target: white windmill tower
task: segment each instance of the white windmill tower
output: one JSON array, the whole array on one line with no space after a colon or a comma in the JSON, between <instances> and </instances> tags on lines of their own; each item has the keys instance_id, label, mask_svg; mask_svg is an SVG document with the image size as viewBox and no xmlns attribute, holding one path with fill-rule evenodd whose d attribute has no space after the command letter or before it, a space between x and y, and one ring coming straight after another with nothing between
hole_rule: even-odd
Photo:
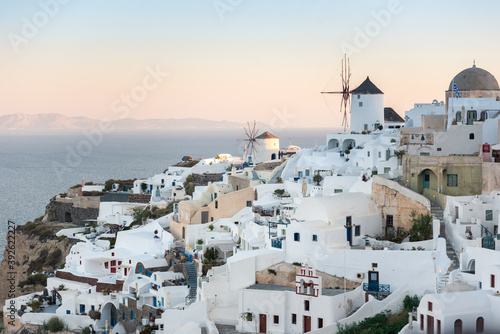
<instances>
[{"instance_id":1,"label":"white windmill tower","mask_svg":"<svg viewBox=\"0 0 500 334\"><path fill-rule=\"evenodd\" d=\"M253 127L254 128L251 127L249 122L247 122L248 129L244 128L245 133L247 137L246 139L238 139L238 141L245 141L249 142L245 146L243 159L245 163L251 165L255 163L255 158L257 151L256 145L258 145L258 141L257 143L256 138L258 131L258 129L256 129L256 123L254 120Z\"/></svg>"},{"instance_id":2,"label":"white windmill tower","mask_svg":"<svg viewBox=\"0 0 500 334\"><path fill-rule=\"evenodd\" d=\"M245 145L244 162L250 165L268 161L275 160L280 158L279 151L279 138L266 131L257 136L258 130L256 127L256 122L254 121L253 127L247 122L248 129L244 128L247 138L248 139L238 139L238 141L246 141L249 143Z\"/></svg>"}]
</instances>

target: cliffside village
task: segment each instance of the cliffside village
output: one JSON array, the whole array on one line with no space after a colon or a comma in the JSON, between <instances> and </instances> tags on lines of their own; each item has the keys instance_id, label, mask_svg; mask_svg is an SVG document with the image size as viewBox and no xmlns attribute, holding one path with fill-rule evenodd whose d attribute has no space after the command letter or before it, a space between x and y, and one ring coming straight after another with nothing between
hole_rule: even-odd
<instances>
[{"instance_id":1,"label":"cliffside village","mask_svg":"<svg viewBox=\"0 0 500 334\"><path fill-rule=\"evenodd\" d=\"M401 118L392 108L384 107L384 93L368 78L352 92L352 107L349 133L328 134L323 145L314 148L280 147L280 140L268 131L249 137L243 157L222 154L197 161L185 156L185 161L147 179L104 185L82 185L52 199L48 216L77 226L58 230L57 237L75 240L62 268L48 268L46 289L6 300L3 309L5 326L14 331L27 324L40 325L56 315L71 329L103 333L219 333L222 329L250 333L336 333L338 329L384 312L402 313L405 297L417 296L420 302L404 316L410 320L399 333L492 333L500 329L500 318L495 315L500 306L500 237L498 230L500 199L500 86L493 75L475 65L457 74L445 90L445 102L418 103Z\"/></svg>"}]
</instances>

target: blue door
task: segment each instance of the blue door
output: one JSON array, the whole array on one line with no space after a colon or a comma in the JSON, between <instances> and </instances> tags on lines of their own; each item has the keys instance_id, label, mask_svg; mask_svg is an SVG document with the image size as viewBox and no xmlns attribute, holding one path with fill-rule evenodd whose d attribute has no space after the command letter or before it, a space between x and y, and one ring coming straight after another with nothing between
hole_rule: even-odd
<instances>
[{"instance_id":1,"label":"blue door","mask_svg":"<svg viewBox=\"0 0 500 334\"><path fill-rule=\"evenodd\" d=\"M371 292L378 292L379 280L379 272L377 271L369 271L368 274L368 285L369 289L367 289Z\"/></svg>"},{"instance_id":2,"label":"blue door","mask_svg":"<svg viewBox=\"0 0 500 334\"><path fill-rule=\"evenodd\" d=\"M156 307L157 307L157 298L155 297L153 297L153 306Z\"/></svg>"},{"instance_id":3,"label":"blue door","mask_svg":"<svg viewBox=\"0 0 500 334\"><path fill-rule=\"evenodd\" d=\"M425 172L424 174L423 172L423 189L429 189L430 187L430 176L429 172Z\"/></svg>"},{"instance_id":4,"label":"blue door","mask_svg":"<svg viewBox=\"0 0 500 334\"><path fill-rule=\"evenodd\" d=\"M493 250L495 249L494 238L491 236L486 236L482 238L482 247L485 248Z\"/></svg>"},{"instance_id":5,"label":"blue door","mask_svg":"<svg viewBox=\"0 0 500 334\"><path fill-rule=\"evenodd\" d=\"M80 314L86 313L85 312L85 305L84 304L80 304Z\"/></svg>"},{"instance_id":6,"label":"blue door","mask_svg":"<svg viewBox=\"0 0 500 334\"><path fill-rule=\"evenodd\" d=\"M353 217L350 216L346 217L346 224L347 236L347 240L350 246L351 244L352 246L352 218Z\"/></svg>"}]
</instances>

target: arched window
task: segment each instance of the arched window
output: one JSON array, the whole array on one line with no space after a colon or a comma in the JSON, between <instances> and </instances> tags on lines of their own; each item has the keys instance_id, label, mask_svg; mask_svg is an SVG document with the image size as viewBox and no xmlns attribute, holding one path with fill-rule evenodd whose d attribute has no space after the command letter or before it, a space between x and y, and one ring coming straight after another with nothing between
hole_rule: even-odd
<instances>
[{"instance_id":1,"label":"arched window","mask_svg":"<svg viewBox=\"0 0 500 334\"><path fill-rule=\"evenodd\" d=\"M454 324L454 334L462 334L462 321L461 319L457 319Z\"/></svg>"},{"instance_id":2,"label":"arched window","mask_svg":"<svg viewBox=\"0 0 500 334\"><path fill-rule=\"evenodd\" d=\"M484 318L482 317L478 317L476 321L476 333L483 333L484 331Z\"/></svg>"},{"instance_id":3,"label":"arched window","mask_svg":"<svg viewBox=\"0 0 500 334\"><path fill-rule=\"evenodd\" d=\"M474 140L475 137L474 133L470 133L469 135L469 139L472 140Z\"/></svg>"}]
</instances>

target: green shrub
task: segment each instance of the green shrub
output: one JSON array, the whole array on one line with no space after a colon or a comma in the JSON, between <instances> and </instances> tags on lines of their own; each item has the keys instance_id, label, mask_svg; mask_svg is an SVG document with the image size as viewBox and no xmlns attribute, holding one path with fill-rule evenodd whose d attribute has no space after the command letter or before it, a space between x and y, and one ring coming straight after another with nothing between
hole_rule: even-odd
<instances>
[{"instance_id":1,"label":"green shrub","mask_svg":"<svg viewBox=\"0 0 500 334\"><path fill-rule=\"evenodd\" d=\"M431 238L433 229L432 222L432 216L428 214L425 215L421 214L417 214L416 211L412 211L410 215L411 219L412 226L410 230L410 241L418 241L427 240Z\"/></svg>"},{"instance_id":2,"label":"green shrub","mask_svg":"<svg viewBox=\"0 0 500 334\"><path fill-rule=\"evenodd\" d=\"M204 253L204 259L210 262L214 261L217 259L218 255L218 251L214 248L213 247L211 248L207 248L205 252Z\"/></svg>"},{"instance_id":3,"label":"green shrub","mask_svg":"<svg viewBox=\"0 0 500 334\"><path fill-rule=\"evenodd\" d=\"M38 273L39 274L35 274L28 276L26 280L19 282L18 286L22 288L26 285L35 285L37 284L45 286L47 285L47 280L48 276L44 274Z\"/></svg>"},{"instance_id":4,"label":"green shrub","mask_svg":"<svg viewBox=\"0 0 500 334\"><path fill-rule=\"evenodd\" d=\"M402 328L407 324L408 320L407 313L402 319L400 314L396 315L392 315L388 313L380 313L372 317L367 318L362 321L358 323L349 324L341 325L337 324L337 333L340 334L395 334L399 333Z\"/></svg>"},{"instance_id":5,"label":"green shrub","mask_svg":"<svg viewBox=\"0 0 500 334\"><path fill-rule=\"evenodd\" d=\"M183 185L185 190L186 194L192 196L193 193L195 188L194 182L195 180L192 174L191 174L186 177L186 180Z\"/></svg>"},{"instance_id":6,"label":"green shrub","mask_svg":"<svg viewBox=\"0 0 500 334\"><path fill-rule=\"evenodd\" d=\"M88 314L91 319L96 320L100 320L101 318L101 313L98 311L94 310L90 310Z\"/></svg>"},{"instance_id":7,"label":"green shrub","mask_svg":"<svg viewBox=\"0 0 500 334\"><path fill-rule=\"evenodd\" d=\"M58 248L55 249L55 250L50 253L47 257L44 265L46 266L50 266L54 268L56 267L57 263L59 263L62 257L62 251Z\"/></svg>"},{"instance_id":8,"label":"green shrub","mask_svg":"<svg viewBox=\"0 0 500 334\"><path fill-rule=\"evenodd\" d=\"M85 327L81 330L81 334L90 334L91 332L90 328L89 327Z\"/></svg>"},{"instance_id":9,"label":"green shrub","mask_svg":"<svg viewBox=\"0 0 500 334\"><path fill-rule=\"evenodd\" d=\"M64 330L66 326L65 324L60 318L56 317L52 317L46 322L44 322L43 326L45 330L47 330L51 332L58 332Z\"/></svg>"},{"instance_id":10,"label":"green shrub","mask_svg":"<svg viewBox=\"0 0 500 334\"><path fill-rule=\"evenodd\" d=\"M403 302L404 310L407 312L411 312L418 307L420 301L417 295L415 295L412 297L411 298L408 294L404 299Z\"/></svg>"}]
</instances>

